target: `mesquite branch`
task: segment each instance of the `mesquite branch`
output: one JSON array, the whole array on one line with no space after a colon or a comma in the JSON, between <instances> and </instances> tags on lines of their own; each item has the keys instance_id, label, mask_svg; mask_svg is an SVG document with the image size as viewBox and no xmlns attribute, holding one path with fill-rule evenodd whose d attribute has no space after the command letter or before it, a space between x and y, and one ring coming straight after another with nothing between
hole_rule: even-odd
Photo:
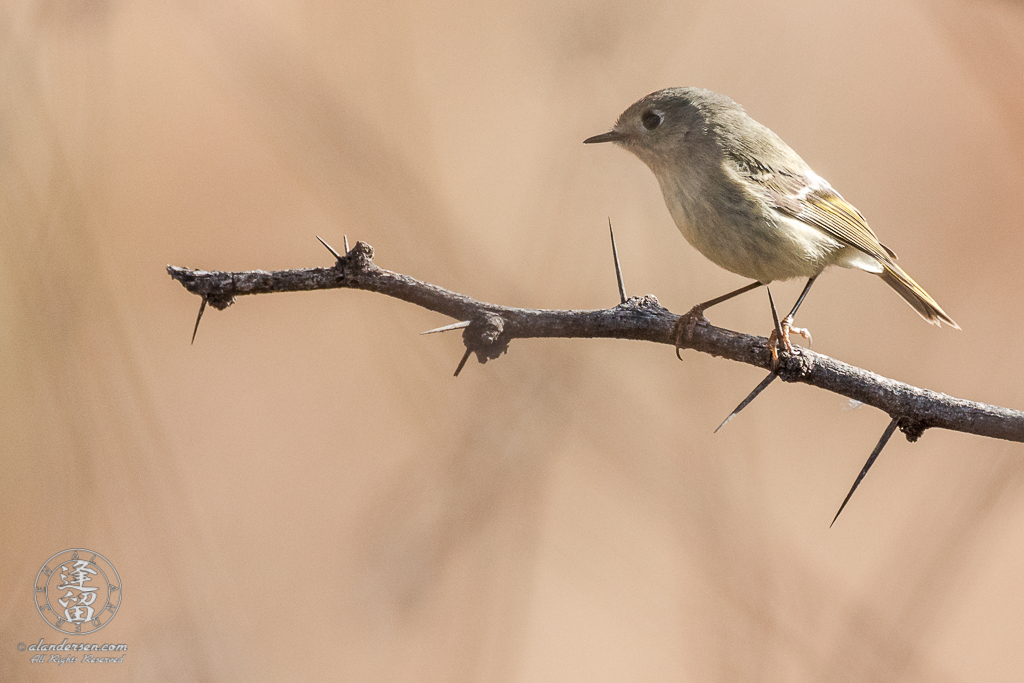
<instances>
[{"instance_id":1,"label":"mesquite branch","mask_svg":"<svg viewBox=\"0 0 1024 683\"><path fill-rule=\"evenodd\" d=\"M397 298L467 323L462 333L468 354L474 352L482 363L506 353L511 340L542 337L631 339L673 345L672 329L679 317L658 304L655 296L633 297L613 308L601 310L553 310L514 308L479 301L414 278L380 268L373 261L373 248L360 241L331 267L276 271L219 272L168 266L168 274L207 304L223 310L240 295L339 288L363 289ZM1014 441L1024 441L1024 412L961 399L899 382L799 347L791 354L783 354L776 372L783 381L809 384L878 408L895 420L910 440L916 440L926 429L934 427ZM767 339L726 330L701 321L683 347L771 370L772 364Z\"/></svg>"}]
</instances>

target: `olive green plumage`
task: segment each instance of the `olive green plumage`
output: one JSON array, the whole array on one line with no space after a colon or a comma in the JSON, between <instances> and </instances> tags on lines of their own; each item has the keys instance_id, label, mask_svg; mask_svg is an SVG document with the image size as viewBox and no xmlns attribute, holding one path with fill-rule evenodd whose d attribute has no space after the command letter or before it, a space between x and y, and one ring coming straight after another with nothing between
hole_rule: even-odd
<instances>
[{"instance_id":1,"label":"olive green plumage","mask_svg":"<svg viewBox=\"0 0 1024 683\"><path fill-rule=\"evenodd\" d=\"M895 263L896 254L881 243L860 212L819 176L776 134L748 116L736 102L723 95L699 88L670 88L647 95L623 112L610 132L590 138L585 142L614 142L633 153L652 170L659 182L669 211L682 234L698 251L723 268L763 283L799 277L814 279L830 265L861 269L878 275L930 323L957 326L933 298Z\"/></svg>"}]
</instances>

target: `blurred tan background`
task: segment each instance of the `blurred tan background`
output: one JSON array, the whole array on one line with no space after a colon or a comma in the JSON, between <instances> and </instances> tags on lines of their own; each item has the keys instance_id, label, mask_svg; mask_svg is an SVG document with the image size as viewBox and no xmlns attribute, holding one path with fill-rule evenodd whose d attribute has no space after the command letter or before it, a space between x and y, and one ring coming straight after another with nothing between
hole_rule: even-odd
<instances>
[{"instance_id":1,"label":"blurred tan background","mask_svg":"<svg viewBox=\"0 0 1024 683\"><path fill-rule=\"evenodd\" d=\"M875 277L835 270L817 284L799 317L815 333L815 349L889 376L966 398L1024 408L1021 196L1024 189L1024 7L1014 2L594 2L155 2L8 0L0 17L0 681L178 681L1019 681L1024 675L1024 462L1018 445L932 430L916 445L895 437L833 529L827 524L887 423L886 415L805 386L777 385L717 436L711 430L763 375L757 370L688 352L680 364L669 347L619 341L517 340L506 357L450 376L463 351L458 335L417 336L451 321L401 302L350 290L257 297L206 315L194 346L188 343L199 302L166 276L166 264L230 270L331 265L315 234L340 247L344 234L375 246L378 264L491 302L534 307L600 308L618 303L605 221L615 223L628 293L652 293L677 313L744 283L694 252L676 232L651 173L623 150L582 146L642 94L671 85L701 85L729 94L778 133L865 213L882 239L963 328L962 333L929 326ZM129 643L123 665L35 665L15 644L62 639L35 614L31 586L43 561L69 546L103 553L120 572L125 598L114 621L83 641ZM716 324L763 335L770 327L766 298L758 292L712 310ZM796 282L772 288L789 303L800 290Z\"/></svg>"}]
</instances>

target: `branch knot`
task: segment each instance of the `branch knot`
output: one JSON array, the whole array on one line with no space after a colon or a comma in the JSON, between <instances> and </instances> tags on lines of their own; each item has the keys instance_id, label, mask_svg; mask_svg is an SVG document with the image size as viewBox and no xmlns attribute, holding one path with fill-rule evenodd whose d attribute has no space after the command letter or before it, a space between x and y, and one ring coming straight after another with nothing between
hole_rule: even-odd
<instances>
[{"instance_id":1,"label":"branch knot","mask_svg":"<svg viewBox=\"0 0 1024 683\"><path fill-rule=\"evenodd\" d=\"M780 354L779 362L776 371L781 379L786 382L803 382L809 377L813 375L815 364L814 360L811 355L804 353L798 348L794 348L793 353Z\"/></svg>"},{"instance_id":2,"label":"branch knot","mask_svg":"<svg viewBox=\"0 0 1024 683\"><path fill-rule=\"evenodd\" d=\"M355 245L345 254L343 262L339 260L339 265L344 265L345 269L350 268L360 272L365 272L374 267L372 260L374 256L374 250L372 246L362 241L357 241Z\"/></svg>"},{"instance_id":3,"label":"branch knot","mask_svg":"<svg viewBox=\"0 0 1024 683\"><path fill-rule=\"evenodd\" d=\"M897 424L898 428L904 433L908 441L912 443L918 440L929 426L923 421L904 416L899 416Z\"/></svg>"},{"instance_id":4,"label":"branch knot","mask_svg":"<svg viewBox=\"0 0 1024 683\"><path fill-rule=\"evenodd\" d=\"M656 296L652 294L646 294L648 295L630 297L625 301L619 304L616 308L627 310L635 310L661 312L666 310L660 304Z\"/></svg>"},{"instance_id":5,"label":"branch knot","mask_svg":"<svg viewBox=\"0 0 1024 683\"><path fill-rule=\"evenodd\" d=\"M469 326L463 331L463 340L468 351L476 354L481 364L497 358L508 350L508 339L502 337L505 327L504 321L498 314L491 312L484 312L477 317L473 318Z\"/></svg>"}]
</instances>

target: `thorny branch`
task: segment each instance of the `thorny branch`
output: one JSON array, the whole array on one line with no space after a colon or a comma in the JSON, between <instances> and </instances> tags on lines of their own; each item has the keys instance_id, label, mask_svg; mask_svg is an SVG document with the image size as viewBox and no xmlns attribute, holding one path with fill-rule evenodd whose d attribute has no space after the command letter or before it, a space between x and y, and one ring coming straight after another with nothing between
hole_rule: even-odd
<instances>
[{"instance_id":1,"label":"thorny branch","mask_svg":"<svg viewBox=\"0 0 1024 683\"><path fill-rule=\"evenodd\" d=\"M339 288L362 289L404 300L463 322L463 338L468 354L475 353L481 363L500 357L513 339L549 337L574 338L618 338L674 345L672 329L679 316L660 306L655 296L631 297L613 308L600 310L554 310L515 308L482 302L423 281L378 267L373 261L373 248L359 241L329 268L237 272L207 271L168 266L168 274L205 303L222 311L242 295ZM910 441L916 441L927 428L939 428L1012 441L1024 441L1024 412L962 399L893 380L798 346L792 354L783 354L775 371L783 381L806 383L872 406L888 414ZM766 339L716 327L703 320L697 324L691 338L682 340L685 348L772 370L772 362Z\"/></svg>"}]
</instances>

